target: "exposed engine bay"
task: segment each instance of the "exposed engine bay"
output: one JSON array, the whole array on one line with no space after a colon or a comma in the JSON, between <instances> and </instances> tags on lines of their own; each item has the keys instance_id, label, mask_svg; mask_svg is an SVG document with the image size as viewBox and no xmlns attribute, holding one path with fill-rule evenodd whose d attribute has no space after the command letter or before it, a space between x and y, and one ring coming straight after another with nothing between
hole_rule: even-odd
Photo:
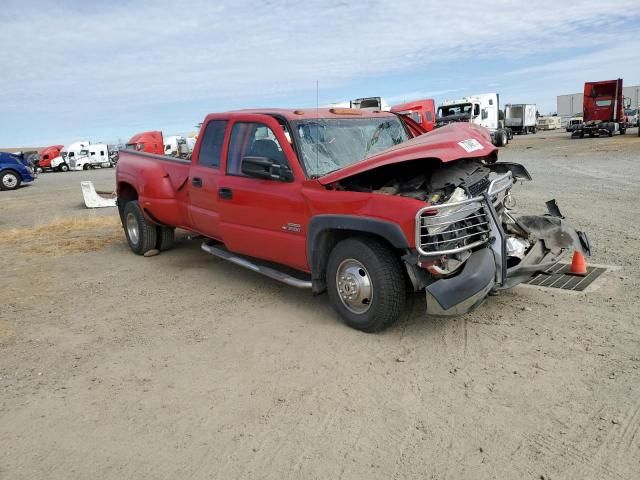
<instances>
[{"instance_id":1,"label":"exposed engine bay","mask_svg":"<svg viewBox=\"0 0 640 480\"><path fill-rule=\"evenodd\" d=\"M463 193L471 197L481 194L490 184L489 176L492 170L480 160L470 159L447 164L436 161L429 163L422 161L389 166L385 167L343 180L340 184L341 189L355 191L404 196L427 202L433 205L441 204L448 201L457 189L462 189Z\"/></svg>"},{"instance_id":2,"label":"exposed engine bay","mask_svg":"<svg viewBox=\"0 0 640 480\"><path fill-rule=\"evenodd\" d=\"M422 160L386 166L345 179L335 186L339 189L409 197L426 203L416 215L417 274L425 285L439 279L455 276L475 252L488 248L493 251L496 262L496 288L509 288L525 280L532 275L553 265L570 249L578 249L588 254L589 247L586 235L576 231L565 222L554 201L548 203L549 213L540 216L534 215L517 216L514 211L515 203L510 190L517 181L532 179L525 168L518 164L506 163L486 163L481 159L465 159L446 163L435 160ZM429 273L425 278L424 269Z\"/></svg>"}]
</instances>

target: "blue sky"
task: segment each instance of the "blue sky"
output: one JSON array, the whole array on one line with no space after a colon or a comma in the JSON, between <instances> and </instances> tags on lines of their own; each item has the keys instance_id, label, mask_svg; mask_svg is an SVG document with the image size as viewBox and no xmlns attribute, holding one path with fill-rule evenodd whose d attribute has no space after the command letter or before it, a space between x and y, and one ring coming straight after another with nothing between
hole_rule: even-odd
<instances>
[{"instance_id":1,"label":"blue sky","mask_svg":"<svg viewBox=\"0 0 640 480\"><path fill-rule=\"evenodd\" d=\"M28 1L1 0L0 15L0 147L34 146L88 139L94 142L126 140L138 131L161 129L168 133L188 133L208 112L257 107L302 107L315 105L317 80L321 105L363 96L383 96L391 103L430 96L440 100L476 93L499 91L502 103L536 103L544 114L555 110L557 94L580 92L585 81L622 77L626 85L640 85L640 11L638 1L589 0L570 2L539 0L528 2L496 1L350 1L346 0L304 1L124 1Z\"/></svg>"}]
</instances>

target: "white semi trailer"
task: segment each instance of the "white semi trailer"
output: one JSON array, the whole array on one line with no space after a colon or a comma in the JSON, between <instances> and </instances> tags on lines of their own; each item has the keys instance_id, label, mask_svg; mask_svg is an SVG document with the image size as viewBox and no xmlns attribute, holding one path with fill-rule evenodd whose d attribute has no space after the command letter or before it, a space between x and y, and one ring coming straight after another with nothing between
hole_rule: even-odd
<instances>
[{"instance_id":1,"label":"white semi trailer","mask_svg":"<svg viewBox=\"0 0 640 480\"><path fill-rule=\"evenodd\" d=\"M504 115L505 127L511 129L514 133L527 135L529 132L534 134L537 132L536 113L537 109L535 104L506 104L505 106Z\"/></svg>"},{"instance_id":2,"label":"white semi trailer","mask_svg":"<svg viewBox=\"0 0 640 480\"><path fill-rule=\"evenodd\" d=\"M499 118L499 95L496 93L489 93L469 96L454 100L448 100L441 103L437 110L436 121L436 128L455 122L467 122L476 124L484 127L489 131L493 144L499 147L507 145L509 140L513 137L513 132L508 128L504 128L500 125Z\"/></svg>"}]
</instances>

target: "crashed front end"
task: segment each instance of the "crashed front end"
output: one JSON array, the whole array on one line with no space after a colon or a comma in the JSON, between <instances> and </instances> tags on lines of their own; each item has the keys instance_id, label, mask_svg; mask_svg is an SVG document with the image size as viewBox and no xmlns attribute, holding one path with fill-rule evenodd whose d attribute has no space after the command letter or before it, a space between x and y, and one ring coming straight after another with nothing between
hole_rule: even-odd
<instances>
[{"instance_id":1,"label":"crashed front end","mask_svg":"<svg viewBox=\"0 0 640 480\"><path fill-rule=\"evenodd\" d=\"M517 164L496 163L484 167L491 170L491 174L468 185L460 184L444 202L427 205L417 212L415 234L416 254L406 258L409 272L415 287L427 293L427 313L436 316L451 316L464 314L479 305L492 290L506 289L526 281L539 272L547 270L563 258L568 251L577 250L589 256L590 248L586 234L576 230L565 221L554 201L546 202L549 212L544 215L530 215L516 216L510 208L513 204L511 189L518 179L531 179L525 168Z\"/></svg>"}]
</instances>

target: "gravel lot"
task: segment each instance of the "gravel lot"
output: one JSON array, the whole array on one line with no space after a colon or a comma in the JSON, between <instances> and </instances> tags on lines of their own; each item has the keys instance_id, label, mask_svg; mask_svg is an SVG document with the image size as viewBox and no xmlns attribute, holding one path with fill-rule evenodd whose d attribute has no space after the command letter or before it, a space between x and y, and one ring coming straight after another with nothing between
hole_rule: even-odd
<instances>
[{"instance_id":1,"label":"gravel lot","mask_svg":"<svg viewBox=\"0 0 640 480\"><path fill-rule=\"evenodd\" d=\"M79 243L100 235L102 247L70 252L55 226L33 230L39 225L71 219L82 221L116 214L112 208L92 212L83 208L79 182L90 178L100 190L114 188L114 170L42 174L35 185L0 194L0 434L0 478L13 479L254 479L637 479L640 468L640 208L640 139L633 128L628 136L575 140L559 132L518 137L499 153L501 160L524 163L535 181L514 187L519 211L543 212L545 200L556 198L567 219L589 233L595 252L589 263L615 266L584 294L521 286L492 298L472 314L457 319L439 320L424 316L424 300L418 295L404 318L389 330L372 336L341 325L326 299L282 285L200 252L199 241L182 236L176 249L148 259L132 255L117 228L93 223L66 234ZM42 254L38 245L59 241L60 248ZM22 228L24 241L7 240L14 228Z\"/></svg>"}]
</instances>

